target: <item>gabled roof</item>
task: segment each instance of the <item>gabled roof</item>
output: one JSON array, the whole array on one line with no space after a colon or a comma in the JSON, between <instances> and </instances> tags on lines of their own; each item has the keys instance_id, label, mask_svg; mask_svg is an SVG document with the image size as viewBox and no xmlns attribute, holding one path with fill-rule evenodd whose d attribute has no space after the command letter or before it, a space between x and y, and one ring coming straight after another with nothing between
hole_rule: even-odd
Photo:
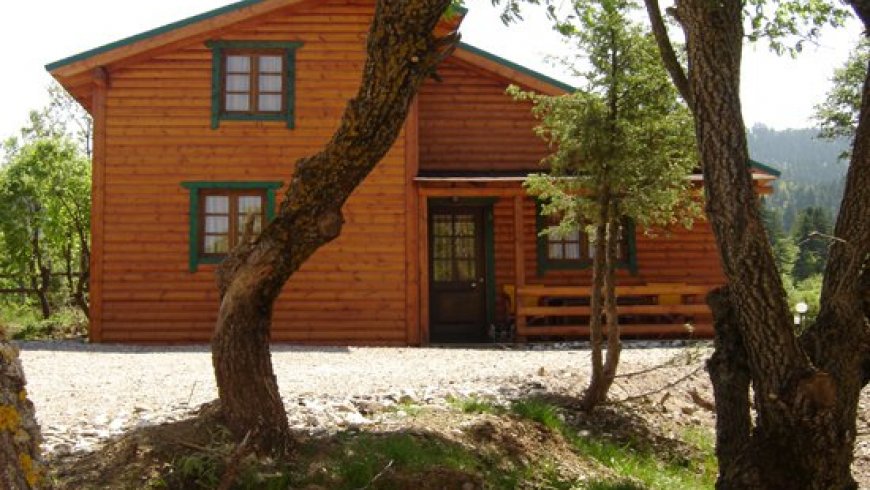
<instances>
[{"instance_id":1,"label":"gabled roof","mask_svg":"<svg viewBox=\"0 0 870 490\"><path fill-rule=\"evenodd\" d=\"M63 85L87 107L91 86L91 73L95 68L120 66L132 60L139 60L151 53L157 53L178 44L206 38L215 31L271 13L279 9L317 5L320 0L242 0L231 4L159 27L47 64L46 69ZM479 67L505 77L514 82L545 93L555 94L573 91L573 87L549 77L464 43L460 43L454 55ZM447 32L458 28L468 10L457 8L453 15L444 18L437 29Z\"/></svg>"}]
</instances>

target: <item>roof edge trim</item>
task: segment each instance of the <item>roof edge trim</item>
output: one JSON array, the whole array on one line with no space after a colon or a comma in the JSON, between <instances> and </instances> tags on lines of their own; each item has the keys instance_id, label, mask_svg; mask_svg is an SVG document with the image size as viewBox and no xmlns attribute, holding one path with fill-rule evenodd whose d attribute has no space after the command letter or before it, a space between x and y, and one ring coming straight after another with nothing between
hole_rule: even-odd
<instances>
[{"instance_id":1,"label":"roof edge trim","mask_svg":"<svg viewBox=\"0 0 870 490\"><path fill-rule=\"evenodd\" d=\"M561 81L501 57L471 45L464 42L460 42L458 48L487 59L503 66L507 68L515 70L532 77L540 81L555 87L568 93L576 92L577 88L567 83Z\"/></svg>"},{"instance_id":2,"label":"roof edge trim","mask_svg":"<svg viewBox=\"0 0 870 490\"><path fill-rule=\"evenodd\" d=\"M50 72L67 65L131 44L162 34L175 30L182 27L215 17L246 7L261 3L265 0L240 0L240 1L158 27L79 53L45 65L45 69Z\"/></svg>"},{"instance_id":3,"label":"roof edge trim","mask_svg":"<svg viewBox=\"0 0 870 490\"><path fill-rule=\"evenodd\" d=\"M753 168L769 174L775 177L781 177L781 171L771 166L757 161L750 158L749 162L750 168Z\"/></svg>"}]
</instances>

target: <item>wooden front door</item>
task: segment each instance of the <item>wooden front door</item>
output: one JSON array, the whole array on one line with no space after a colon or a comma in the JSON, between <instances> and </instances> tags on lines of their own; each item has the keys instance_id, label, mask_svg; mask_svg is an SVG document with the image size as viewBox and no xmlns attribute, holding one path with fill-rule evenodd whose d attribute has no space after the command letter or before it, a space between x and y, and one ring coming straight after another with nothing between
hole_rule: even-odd
<instances>
[{"instance_id":1,"label":"wooden front door","mask_svg":"<svg viewBox=\"0 0 870 490\"><path fill-rule=\"evenodd\" d=\"M484 242L484 207L470 206L433 206L429 212L430 302L430 342L478 342L486 339L486 302Z\"/></svg>"}]
</instances>

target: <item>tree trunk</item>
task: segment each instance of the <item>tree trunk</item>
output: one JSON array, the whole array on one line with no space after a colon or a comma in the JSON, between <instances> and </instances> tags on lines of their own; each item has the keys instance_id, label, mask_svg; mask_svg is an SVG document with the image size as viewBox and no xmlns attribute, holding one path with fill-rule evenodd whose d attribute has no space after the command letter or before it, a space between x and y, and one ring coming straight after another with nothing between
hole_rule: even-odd
<instances>
[{"instance_id":1,"label":"tree trunk","mask_svg":"<svg viewBox=\"0 0 870 490\"><path fill-rule=\"evenodd\" d=\"M51 270L44 266L43 262L39 228L35 227L32 234L31 243L33 254L33 258L31 262L31 285L40 303L41 312L43 319L48 319L51 314L51 308L48 296L48 291L50 287L51 275Z\"/></svg>"},{"instance_id":2,"label":"tree trunk","mask_svg":"<svg viewBox=\"0 0 870 490\"><path fill-rule=\"evenodd\" d=\"M451 0L379 0L367 40L367 57L358 94L348 104L335 134L320 153L299 161L278 214L253 243L240 246L230 254L217 271L221 302L212 348L222 418L238 441L251 431L251 443L261 452L286 453L290 444L288 423L270 361L269 338L273 303L288 279L317 249L339 235L343 222L341 208L352 192L391 148L405 121L411 101L422 82L433 73L442 59L449 55L458 40L457 34L436 39L432 31Z\"/></svg>"},{"instance_id":3,"label":"tree trunk","mask_svg":"<svg viewBox=\"0 0 870 490\"><path fill-rule=\"evenodd\" d=\"M605 303L605 314L607 326L607 351L602 383L600 401L605 400L616 375L620 358L621 350L620 328L618 319L615 272L617 265L617 246L619 242L621 217L617 213L615 204L610 202L608 216L606 252L606 271L604 287Z\"/></svg>"},{"instance_id":4,"label":"tree trunk","mask_svg":"<svg viewBox=\"0 0 870 490\"><path fill-rule=\"evenodd\" d=\"M605 383L603 351L602 353L603 335L602 321L603 313L603 304L606 299L605 292L607 236L608 210L608 194L605 187L599 191L598 199L599 215L597 221L595 235L593 265L593 281L590 302L590 320L591 376L589 384L580 403L583 410L591 412L602 400L602 391Z\"/></svg>"},{"instance_id":5,"label":"tree trunk","mask_svg":"<svg viewBox=\"0 0 870 490\"><path fill-rule=\"evenodd\" d=\"M733 443L718 449L724 457L717 488L855 489L849 470L855 438L855 413L858 394L859 355L860 335L849 343L846 336L861 332L855 326L864 321L857 301L850 306L835 303L826 307L837 311L837 320L829 323L819 350L837 358L813 365L795 335L785 295L759 214L759 205L749 171L747 147L739 96L740 65L743 36L743 1L678 0L675 13L687 37L689 87L707 198L707 213L712 225L730 290L725 300L733 304L733 316L717 328L717 354L713 366L722 365L734 372L733 389L744 390L744 381L739 375L741 359L745 353L755 395L756 423L751 433L742 416L742 392L732 394L734 399L717 408L723 424L735 424L720 428ZM851 217L851 225L866 230L867 212L854 187L849 185L844 200L858 199L864 215ZM864 253L842 261L851 265L842 270L859 271L858 265L866 256L867 236L862 230ZM743 350L733 348L734 323L742 341ZM840 277L840 281L857 281L860 274ZM719 372L717 392L727 383ZM746 441L738 449L733 441ZM837 278L826 278L826 287ZM853 168L848 178L855 178Z\"/></svg>"},{"instance_id":6,"label":"tree trunk","mask_svg":"<svg viewBox=\"0 0 870 490\"><path fill-rule=\"evenodd\" d=\"M39 426L36 420L34 407L25 390L26 381L17 348L8 342L4 332L0 331L0 488L21 490L36 488L41 478L39 464L40 459L39 448L41 437Z\"/></svg>"}]
</instances>

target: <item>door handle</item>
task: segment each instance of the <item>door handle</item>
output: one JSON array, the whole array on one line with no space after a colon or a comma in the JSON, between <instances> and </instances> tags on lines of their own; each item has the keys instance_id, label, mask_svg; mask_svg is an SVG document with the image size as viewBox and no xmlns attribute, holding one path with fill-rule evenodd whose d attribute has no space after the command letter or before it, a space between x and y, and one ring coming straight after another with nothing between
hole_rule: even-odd
<instances>
[{"instance_id":1,"label":"door handle","mask_svg":"<svg viewBox=\"0 0 870 490\"><path fill-rule=\"evenodd\" d=\"M472 289L476 289L477 285L477 282L472 282L471 281L470 286Z\"/></svg>"}]
</instances>

